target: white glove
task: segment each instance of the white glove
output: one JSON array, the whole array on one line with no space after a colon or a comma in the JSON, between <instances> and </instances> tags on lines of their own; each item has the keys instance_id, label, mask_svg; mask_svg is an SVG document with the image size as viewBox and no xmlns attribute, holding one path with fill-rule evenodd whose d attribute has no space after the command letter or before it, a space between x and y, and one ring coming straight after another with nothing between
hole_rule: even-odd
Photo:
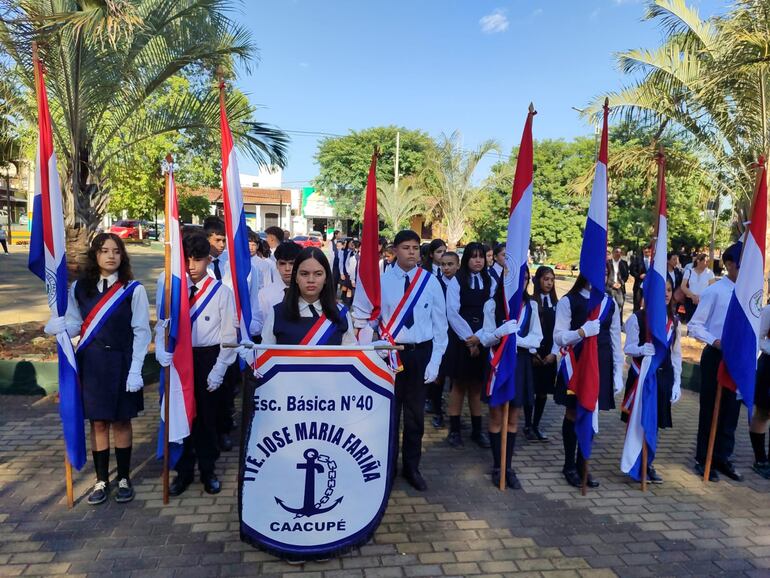
<instances>
[{"instance_id":1,"label":"white glove","mask_svg":"<svg viewBox=\"0 0 770 578\"><path fill-rule=\"evenodd\" d=\"M207 378L207 385L208 383L207 391L212 392L216 391L222 384L227 367L221 367L218 363L214 365Z\"/></svg>"},{"instance_id":2,"label":"white glove","mask_svg":"<svg viewBox=\"0 0 770 578\"><path fill-rule=\"evenodd\" d=\"M44 328L44 332L49 335L53 335L53 336L67 332L65 317L60 316L58 317L50 317Z\"/></svg>"},{"instance_id":3,"label":"white glove","mask_svg":"<svg viewBox=\"0 0 770 578\"><path fill-rule=\"evenodd\" d=\"M144 385L142 376L140 373L136 373L130 372L128 375L126 385L126 391L131 393L137 392L142 389Z\"/></svg>"},{"instance_id":4,"label":"white glove","mask_svg":"<svg viewBox=\"0 0 770 578\"><path fill-rule=\"evenodd\" d=\"M435 382L438 376L438 367L435 367L431 362L426 368L424 376L424 381L426 384Z\"/></svg>"},{"instance_id":5,"label":"white glove","mask_svg":"<svg viewBox=\"0 0 770 578\"><path fill-rule=\"evenodd\" d=\"M672 391L671 402L673 404L677 403L681 398L681 384L679 383L674 383Z\"/></svg>"},{"instance_id":6,"label":"white glove","mask_svg":"<svg viewBox=\"0 0 770 578\"><path fill-rule=\"evenodd\" d=\"M655 348L653 344L651 343L646 343L640 347L640 354L643 356L650 356L650 357L655 355Z\"/></svg>"},{"instance_id":7,"label":"white glove","mask_svg":"<svg viewBox=\"0 0 770 578\"><path fill-rule=\"evenodd\" d=\"M373 330L371 326L367 324L359 330L358 335L358 345L366 345L371 343L373 338Z\"/></svg>"},{"instance_id":8,"label":"white glove","mask_svg":"<svg viewBox=\"0 0 770 578\"><path fill-rule=\"evenodd\" d=\"M247 339L244 339L236 350L239 356L247 365L252 366L256 358L256 349L252 347L254 345L252 341Z\"/></svg>"},{"instance_id":9,"label":"white glove","mask_svg":"<svg viewBox=\"0 0 770 578\"><path fill-rule=\"evenodd\" d=\"M495 330L493 334L496 339L501 339L505 336L509 335L518 331L518 321L514 319L507 321Z\"/></svg>"},{"instance_id":10,"label":"white glove","mask_svg":"<svg viewBox=\"0 0 770 578\"><path fill-rule=\"evenodd\" d=\"M613 377L614 385L614 394L617 395L624 390L624 386L622 376L622 372L615 372Z\"/></svg>"},{"instance_id":11,"label":"white glove","mask_svg":"<svg viewBox=\"0 0 770 578\"><path fill-rule=\"evenodd\" d=\"M760 341L759 345L761 352L766 354L770 354L770 339L766 338L761 338Z\"/></svg>"},{"instance_id":12,"label":"white glove","mask_svg":"<svg viewBox=\"0 0 770 578\"><path fill-rule=\"evenodd\" d=\"M163 329L164 331L166 327L168 327L170 323L170 319L158 319L158 320L155 326L156 335L159 334L163 334Z\"/></svg>"},{"instance_id":13,"label":"white glove","mask_svg":"<svg viewBox=\"0 0 770 578\"><path fill-rule=\"evenodd\" d=\"M156 343L155 357L159 364L163 367L168 367L171 365L173 358L173 353L167 352L163 345L159 348Z\"/></svg>"},{"instance_id":14,"label":"white glove","mask_svg":"<svg viewBox=\"0 0 770 578\"><path fill-rule=\"evenodd\" d=\"M586 321L581 327L584 333L586 338L596 336L600 331L600 322L598 319Z\"/></svg>"}]
</instances>

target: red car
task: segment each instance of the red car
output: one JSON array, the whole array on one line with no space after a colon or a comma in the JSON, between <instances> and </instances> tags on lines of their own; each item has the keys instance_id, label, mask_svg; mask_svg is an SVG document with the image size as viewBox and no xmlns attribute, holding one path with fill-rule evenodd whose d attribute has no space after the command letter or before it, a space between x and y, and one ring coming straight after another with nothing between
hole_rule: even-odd
<instances>
[{"instance_id":1,"label":"red car","mask_svg":"<svg viewBox=\"0 0 770 578\"><path fill-rule=\"evenodd\" d=\"M113 233L122 239L139 239L139 228L140 220L118 220L110 228L109 232Z\"/></svg>"},{"instance_id":2,"label":"red car","mask_svg":"<svg viewBox=\"0 0 770 578\"><path fill-rule=\"evenodd\" d=\"M323 247L323 243L318 237L312 236L298 235L290 240L298 244L304 248L307 247L316 247L321 248Z\"/></svg>"}]
</instances>

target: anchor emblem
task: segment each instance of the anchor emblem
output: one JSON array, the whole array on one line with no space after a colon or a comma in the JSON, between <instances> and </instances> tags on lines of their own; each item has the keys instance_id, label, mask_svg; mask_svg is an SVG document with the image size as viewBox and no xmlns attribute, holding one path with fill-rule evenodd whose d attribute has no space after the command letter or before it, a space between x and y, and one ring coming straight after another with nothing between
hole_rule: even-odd
<instances>
[{"instance_id":1,"label":"anchor emblem","mask_svg":"<svg viewBox=\"0 0 770 578\"><path fill-rule=\"evenodd\" d=\"M331 511L342 501L344 496L337 499L331 506L323 507L329 500L334 491L336 484L336 462L330 460L328 456L320 455L316 449L310 448L304 452L305 463L297 463L296 468L305 471L304 500L301 508L294 508L287 506L279 497L274 497L276 503L288 512L295 514L295 518L308 517ZM326 464L328 476L327 487L322 498L316 504L315 497L315 478L317 473L323 473L325 469L322 464Z\"/></svg>"}]
</instances>

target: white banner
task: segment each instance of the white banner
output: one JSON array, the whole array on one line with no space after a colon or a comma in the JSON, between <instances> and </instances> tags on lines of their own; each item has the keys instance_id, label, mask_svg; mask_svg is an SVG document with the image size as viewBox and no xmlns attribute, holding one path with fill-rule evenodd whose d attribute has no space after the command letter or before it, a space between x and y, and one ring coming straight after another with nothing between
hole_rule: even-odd
<instances>
[{"instance_id":1,"label":"white banner","mask_svg":"<svg viewBox=\"0 0 770 578\"><path fill-rule=\"evenodd\" d=\"M393 373L375 351L327 348L322 350L308 348L289 351L271 350L261 353L257 360L258 384L244 411L246 442L242 450L239 501L242 540L285 558L307 560L327 557L368 542L379 524L390 494L393 444Z\"/></svg>"}]
</instances>

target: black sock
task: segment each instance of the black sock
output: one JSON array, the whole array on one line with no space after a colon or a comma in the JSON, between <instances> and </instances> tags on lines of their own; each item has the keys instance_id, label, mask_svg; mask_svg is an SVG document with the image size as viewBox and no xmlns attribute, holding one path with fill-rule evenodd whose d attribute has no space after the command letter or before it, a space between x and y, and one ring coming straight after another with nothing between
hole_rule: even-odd
<instances>
[{"instance_id":1,"label":"black sock","mask_svg":"<svg viewBox=\"0 0 770 578\"><path fill-rule=\"evenodd\" d=\"M543 414L547 399L547 396L537 396L535 399L533 426L538 429Z\"/></svg>"},{"instance_id":2,"label":"black sock","mask_svg":"<svg viewBox=\"0 0 770 578\"><path fill-rule=\"evenodd\" d=\"M97 451L92 451L93 461L97 479L98 481L109 482L109 462L110 450L108 449Z\"/></svg>"},{"instance_id":3,"label":"black sock","mask_svg":"<svg viewBox=\"0 0 770 578\"><path fill-rule=\"evenodd\" d=\"M117 476L118 480L123 479L129 479L130 475L130 465L132 446L129 446L125 448L115 448L115 453L117 464Z\"/></svg>"},{"instance_id":4,"label":"black sock","mask_svg":"<svg viewBox=\"0 0 770 578\"><path fill-rule=\"evenodd\" d=\"M450 432L455 432L459 433L461 429L461 420L460 416L449 416L449 420L450 422L449 426Z\"/></svg>"},{"instance_id":5,"label":"black sock","mask_svg":"<svg viewBox=\"0 0 770 578\"><path fill-rule=\"evenodd\" d=\"M531 428L533 424L532 425L533 410L533 406L529 405L525 405L523 409L525 420L525 428Z\"/></svg>"},{"instance_id":6,"label":"black sock","mask_svg":"<svg viewBox=\"0 0 770 578\"><path fill-rule=\"evenodd\" d=\"M491 450L493 458L493 468L500 470L501 460L501 432L489 432L489 436L491 445Z\"/></svg>"},{"instance_id":7,"label":"black sock","mask_svg":"<svg viewBox=\"0 0 770 578\"><path fill-rule=\"evenodd\" d=\"M768 458L765 448L765 434L761 433L749 432L751 443L755 457L755 461L759 463L767 462Z\"/></svg>"},{"instance_id":8,"label":"black sock","mask_svg":"<svg viewBox=\"0 0 770 578\"><path fill-rule=\"evenodd\" d=\"M562 429L563 442L565 455L564 458L564 470L575 470L575 456L577 445L577 437L574 430L574 422L569 420L565 417L563 420Z\"/></svg>"},{"instance_id":9,"label":"black sock","mask_svg":"<svg viewBox=\"0 0 770 578\"><path fill-rule=\"evenodd\" d=\"M471 416L472 436L475 439L481 432L482 420L481 416Z\"/></svg>"},{"instance_id":10,"label":"black sock","mask_svg":"<svg viewBox=\"0 0 770 578\"><path fill-rule=\"evenodd\" d=\"M506 470L512 469L512 459L514 452L517 432L507 432L507 439L505 464Z\"/></svg>"}]
</instances>

